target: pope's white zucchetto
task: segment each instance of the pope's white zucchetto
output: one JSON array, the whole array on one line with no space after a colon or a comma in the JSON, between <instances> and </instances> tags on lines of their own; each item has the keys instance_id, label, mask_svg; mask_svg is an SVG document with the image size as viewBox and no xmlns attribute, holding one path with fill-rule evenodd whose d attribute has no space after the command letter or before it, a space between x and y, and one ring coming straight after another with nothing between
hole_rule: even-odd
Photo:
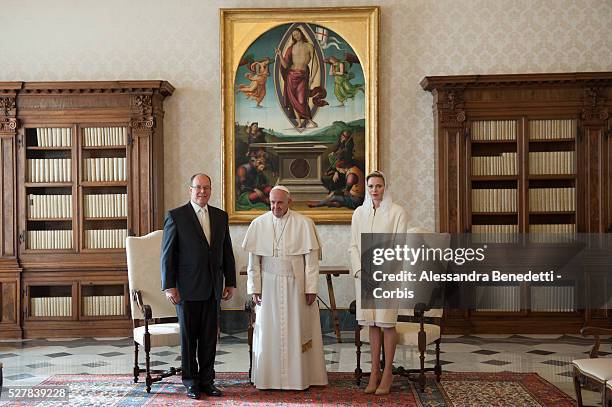
<instances>
[{"instance_id":1,"label":"pope's white zucchetto","mask_svg":"<svg viewBox=\"0 0 612 407\"><path fill-rule=\"evenodd\" d=\"M277 185L273 187L270 192L271 192L275 190L281 190L285 192L290 196L291 194L288 188L282 185Z\"/></svg>"}]
</instances>

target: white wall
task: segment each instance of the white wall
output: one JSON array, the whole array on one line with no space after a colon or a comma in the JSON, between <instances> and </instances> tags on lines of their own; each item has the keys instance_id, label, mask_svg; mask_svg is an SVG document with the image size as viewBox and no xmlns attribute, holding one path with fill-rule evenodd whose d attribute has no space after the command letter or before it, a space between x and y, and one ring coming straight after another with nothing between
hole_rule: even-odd
<instances>
[{"instance_id":1,"label":"white wall","mask_svg":"<svg viewBox=\"0 0 612 407\"><path fill-rule=\"evenodd\" d=\"M0 11L0 81L92 80L165 79L176 87L176 93L166 101L165 140L165 208L171 208L187 201L186 181L193 172L204 171L213 177L213 205L221 202L221 141L219 35L218 8L223 7L256 7L381 5L380 70L380 121L381 167L391 179L395 200L407 208L412 224L434 228L433 125L430 94L423 91L417 83L426 75L593 71L611 71L612 65L612 2L608 0L403 0L378 1L300 0L291 2L276 0L231 1L169 0L60 0L46 1L2 0ZM347 264L349 226L319 226L324 245L324 264ZM351 280L345 276L335 280L338 305L346 307L355 294ZM232 233L239 266L247 260L238 247L246 228L233 226ZM241 308L246 285L241 277L238 296L228 307ZM320 290L327 292L322 277Z\"/></svg>"}]
</instances>

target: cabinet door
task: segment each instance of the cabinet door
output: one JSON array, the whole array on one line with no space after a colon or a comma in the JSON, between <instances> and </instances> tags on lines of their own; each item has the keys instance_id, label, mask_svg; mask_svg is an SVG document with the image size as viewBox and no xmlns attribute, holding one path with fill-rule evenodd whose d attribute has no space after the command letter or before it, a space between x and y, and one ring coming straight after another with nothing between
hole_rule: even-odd
<instances>
[{"instance_id":1,"label":"cabinet door","mask_svg":"<svg viewBox=\"0 0 612 407\"><path fill-rule=\"evenodd\" d=\"M127 284L122 282L94 281L80 282L80 306L79 319L125 319L127 316L127 304L126 300Z\"/></svg>"},{"instance_id":2,"label":"cabinet door","mask_svg":"<svg viewBox=\"0 0 612 407\"><path fill-rule=\"evenodd\" d=\"M490 241L498 241L508 234L514 234L519 232L520 186L519 167L519 119L504 119L489 118L474 120L469 123L469 174L468 191L470 200L468 205L469 219L472 233L480 234Z\"/></svg>"},{"instance_id":3,"label":"cabinet door","mask_svg":"<svg viewBox=\"0 0 612 407\"><path fill-rule=\"evenodd\" d=\"M585 215L585 224L582 232L591 233L603 233L608 232L612 222L609 206L612 198L611 183L610 179L612 175L610 168L612 151L611 150L612 143L605 127L597 123L584 123L581 138L582 155L584 168L578 167L583 171Z\"/></svg>"},{"instance_id":4,"label":"cabinet door","mask_svg":"<svg viewBox=\"0 0 612 407\"><path fill-rule=\"evenodd\" d=\"M20 289L19 278L8 275L4 276L0 273L0 338L10 338L21 337L20 320L19 316L21 303L20 298Z\"/></svg>"},{"instance_id":5,"label":"cabinet door","mask_svg":"<svg viewBox=\"0 0 612 407\"><path fill-rule=\"evenodd\" d=\"M20 155L22 163L19 167L19 177L23 199L20 203L20 234L19 245L20 253L74 253L76 248L74 236L74 161L74 136L73 127L64 125L60 126L51 125L26 126L22 131L24 143Z\"/></svg>"},{"instance_id":6,"label":"cabinet door","mask_svg":"<svg viewBox=\"0 0 612 407\"><path fill-rule=\"evenodd\" d=\"M527 232L541 234L575 234L579 208L577 196L576 166L577 150L576 140L577 130L577 120L573 118L549 118L528 119L527 134L527 172L528 186L527 201L529 228Z\"/></svg>"},{"instance_id":7,"label":"cabinet door","mask_svg":"<svg viewBox=\"0 0 612 407\"><path fill-rule=\"evenodd\" d=\"M115 125L83 125L79 126L80 142L80 198L82 234L82 251L123 251L125 247L125 240L128 234L128 190L128 162L129 158L128 149L128 127L119 123Z\"/></svg>"},{"instance_id":8,"label":"cabinet door","mask_svg":"<svg viewBox=\"0 0 612 407\"><path fill-rule=\"evenodd\" d=\"M69 282L63 283L56 283L32 282L26 284L25 288L26 292L25 316L25 320L31 321L44 320L69 320L76 319L76 315L74 311L76 288L74 284Z\"/></svg>"}]
</instances>

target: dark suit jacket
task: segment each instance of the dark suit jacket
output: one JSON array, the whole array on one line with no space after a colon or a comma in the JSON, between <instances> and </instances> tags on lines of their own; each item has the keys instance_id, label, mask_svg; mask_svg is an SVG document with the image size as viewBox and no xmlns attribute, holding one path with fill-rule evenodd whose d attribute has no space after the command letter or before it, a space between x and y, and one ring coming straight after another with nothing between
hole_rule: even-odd
<instances>
[{"instance_id":1,"label":"dark suit jacket","mask_svg":"<svg viewBox=\"0 0 612 407\"><path fill-rule=\"evenodd\" d=\"M229 230L228 216L225 211L208 205L211 235L211 245L209 246L192 205L189 201L186 205L174 209L168 212L165 219L161 258L162 290L176 287L182 300L207 300L212 293L218 301L220 300L224 286L236 286L235 262Z\"/></svg>"}]
</instances>

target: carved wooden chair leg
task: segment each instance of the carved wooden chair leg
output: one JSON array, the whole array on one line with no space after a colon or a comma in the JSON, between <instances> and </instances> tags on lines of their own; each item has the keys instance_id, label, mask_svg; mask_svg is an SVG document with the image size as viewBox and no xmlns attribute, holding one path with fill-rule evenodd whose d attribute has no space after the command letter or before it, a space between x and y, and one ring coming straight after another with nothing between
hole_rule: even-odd
<instances>
[{"instance_id":1,"label":"carved wooden chair leg","mask_svg":"<svg viewBox=\"0 0 612 407\"><path fill-rule=\"evenodd\" d=\"M247 340L249 348L249 383L253 385L252 376L253 352L253 345L254 325L256 316L254 311L255 305L253 301L250 298L245 305L245 310L247 313L248 322L247 333Z\"/></svg>"},{"instance_id":2,"label":"carved wooden chair leg","mask_svg":"<svg viewBox=\"0 0 612 407\"><path fill-rule=\"evenodd\" d=\"M425 375L424 371L425 367L425 361L424 350L421 350L419 359L420 359L419 383L420 391L424 393L425 387Z\"/></svg>"},{"instance_id":3,"label":"carved wooden chair leg","mask_svg":"<svg viewBox=\"0 0 612 407\"><path fill-rule=\"evenodd\" d=\"M436 347L436 360L435 369L436 381L440 383L442 370L441 368L440 361L440 339L439 339L435 341Z\"/></svg>"},{"instance_id":4,"label":"carved wooden chair leg","mask_svg":"<svg viewBox=\"0 0 612 407\"><path fill-rule=\"evenodd\" d=\"M253 351L252 347L253 339L253 328L249 326L248 333L249 353L249 381L252 385L252 367Z\"/></svg>"},{"instance_id":5,"label":"carved wooden chair leg","mask_svg":"<svg viewBox=\"0 0 612 407\"><path fill-rule=\"evenodd\" d=\"M134 340L134 366L133 371L134 379L134 383L137 383L139 378L139 374L140 370L138 362L138 355L139 347L138 343Z\"/></svg>"},{"instance_id":6,"label":"carved wooden chair leg","mask_svg":"<svg viewBox=\"0 0 612 407\"><path fill-rule=\"evenodd\" d=\"M580 383L578 370L574 367L573 372L573 379L576 396L577 402L577 407L583 407L583 404L581 390L581 385Z\"/></svg>"},{"instance_id":7,"label":"carved wooden chair leg","mask_svg":"<svg viewBox=\"0 0 612 407\"><path fill-rule=\"evenodd\" d=\"M149 394L151 390L151 386L153 382L151 374L150 363L150 336L149 332L145 332L144 338L145 346L145 354L146 382L146 390Z\"/></svg>"},{"instance_id":8,"label":"carved wooden chair leg","mask_svg":"<svg viewBox=\"0 0 612 407\"><path fill-rule=\"evenodd\" d=\"M355 335L356 357L356 362L355 377L357 386L360 386L361 380L363 373L360 365L361 347L362 343L360 339L360 334L361 328L358 323L355 328Z\"/></svg>"}]
</instances>

